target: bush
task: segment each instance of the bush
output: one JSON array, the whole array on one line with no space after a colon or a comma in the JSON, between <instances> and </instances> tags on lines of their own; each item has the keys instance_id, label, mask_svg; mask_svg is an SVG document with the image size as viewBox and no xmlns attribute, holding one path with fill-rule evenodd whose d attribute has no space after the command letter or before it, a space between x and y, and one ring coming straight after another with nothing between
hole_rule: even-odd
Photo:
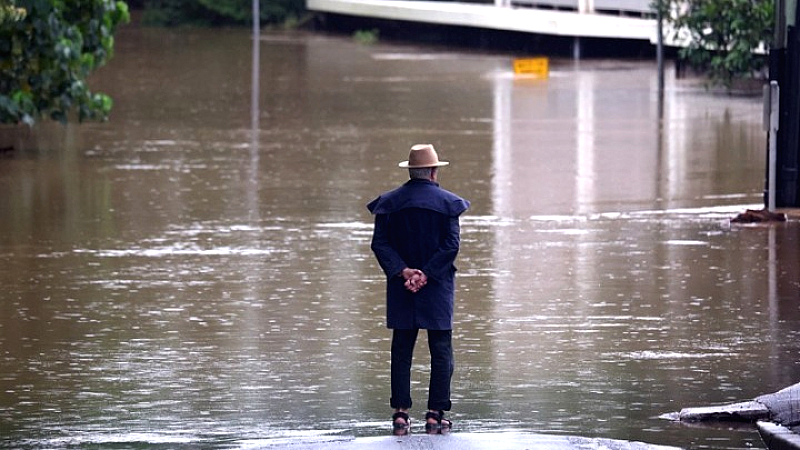
<instances>
[{"instance_id":1,"label":"bush","mask_svg":"<svg viewBox=\"0 0 800 450\"><path fill-rule=\"evenodd\" d=\"M769 48L773 34L774 22L774 3L770 0L664 0L661 4L665 19L676 29L676 37L688 37L688 46L679 50L679 55L695 67L707 72L714 83L730 87L734 79L751 78L765 66L765 53Z\"/></svg>"},{"instance_id":2,"label":"bush","mask_svg":"<svg viewBox=\"0 0 800 450\"><path fill-rule=\"evenodd\" d=\"M354 32L353 37L356 42L367 45L371 45L377 43L379 40L379 29L375 28L370 30L358 30Z\"/></svg>"},{"instance_id":3,"label":"bush","mask_svg":"<svg viewBox=\"0 0 800 450\"><path fill-rule=\"evenodd\" d=\"M21 20L25 17L26 13L25 8L20 8L16 6L13 0L0 0L0 24L7 21L17 21Z\"/></svg>"},{"instance_id":4,"label":"bush","mask_svg":"<svg viewBox=\"0 0 800 450\"><path fill-rule=\"evenodd\" d=\"M125 2L109 0L22 0L16 5L26 10L23 20L0 22L0 123L31 123L42 116L65 123L72 112L77 112L78 121L106 119L112 105L110 97L101 93L91 93L85 80L91 71L101 66L112 56L114 41L113 35L118 25L130 20Z\"/></svg>"},{"instance_id":5,"label":"bush","mask_svg":"<svg viewBox=\"0 0 800 450\"><path fill-rule=\"evenodd\" d=\"M171 26L184 24L209 25L248 24L252 22L252 0L145 0L144 21L149 24ZM260 2L260 22L270 24L276 24L294 20L300 17L305 10L304 0L271 0Z\"/></svg>"}]
</instances>

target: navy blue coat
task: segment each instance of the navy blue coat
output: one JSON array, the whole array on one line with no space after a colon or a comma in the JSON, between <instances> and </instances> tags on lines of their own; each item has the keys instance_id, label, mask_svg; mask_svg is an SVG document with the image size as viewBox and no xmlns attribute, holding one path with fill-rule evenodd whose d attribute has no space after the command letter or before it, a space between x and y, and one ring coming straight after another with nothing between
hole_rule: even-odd
<instances>
[{"instance_id":1,"label":"navy blue coat","mask_svg":"<svg viewBox=\"0 0 800 450\"><path fill-rule=\"evenodd\" d=\"M453 321L454 283L456 269L454 262L459 250L460 240L459 216L469 207L469 202L442 188L437 183L427 180L412 179L398 188L383 194L368 204L367 208L375 215L375 225L371 247L380 265L387 277L387 327L394 329L414 329L451 330ZM428 283L416 293L406 290L401 271L407 267L421 270L428 276Z\"/></svg>"}]
</instances>

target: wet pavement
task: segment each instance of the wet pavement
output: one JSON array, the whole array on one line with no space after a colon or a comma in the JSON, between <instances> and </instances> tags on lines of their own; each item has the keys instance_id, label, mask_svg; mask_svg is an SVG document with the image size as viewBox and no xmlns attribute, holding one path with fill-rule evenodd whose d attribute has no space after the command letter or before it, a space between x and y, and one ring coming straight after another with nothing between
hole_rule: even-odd
<instances>
[{"instance_id":1,"label":"wet pavement","mask_svg":"<svg viewBox=\"0 0 800 450\"><path fill-rule=\"evenodd\" d=\"M320 442L309 442L302 444L302 448L310 450L345 450L402 449L425 450L479 450L490 449L523 450L674 450L678 447L651 445L639 442L618 441L606 439L594 439L572 436L558 436L511 431L509 432L475 433L452 433L445 436L437 435L418 435L399 437L369 437L350 439L320 439ZM258 447L266 449L280 447L287 444L266 441L264 447Z\"/></svg>"}]
</instances>

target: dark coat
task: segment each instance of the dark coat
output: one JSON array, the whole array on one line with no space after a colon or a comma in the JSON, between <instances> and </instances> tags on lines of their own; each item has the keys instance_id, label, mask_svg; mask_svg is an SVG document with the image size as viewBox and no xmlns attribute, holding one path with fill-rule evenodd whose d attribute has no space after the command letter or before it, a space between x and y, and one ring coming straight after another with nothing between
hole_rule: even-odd
<instances>
[{"instance_id":1,"label":"dark coat","mask_svg":"<svg viewBox=\"0 0 800 450\"><path fill-rule=\"evenodd\" d=\"M451 330L453 321L454 281L456 269L454 261L459 250L460 240L459 216L469 207L469 202L427 180L412 179L397 189L383 194L367 205L368 210L375 215L375 226L371 247L387 278L387 327L394 329L414 329ZM428 283L416 293L406 290L401 272L406 267L422 270L428 276Z\"/></svg>"}]
</instances>

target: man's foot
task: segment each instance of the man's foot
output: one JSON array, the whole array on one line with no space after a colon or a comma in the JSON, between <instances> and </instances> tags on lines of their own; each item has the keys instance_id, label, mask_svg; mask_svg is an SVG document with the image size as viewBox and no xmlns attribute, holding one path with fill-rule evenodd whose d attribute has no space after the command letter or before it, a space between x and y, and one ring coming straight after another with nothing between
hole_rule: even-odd
<instances>
[{"instance_id":1,"label":"man's foot","mask_svg":"<svg viewBox=\"0 0 800 450\"><path fill-rule=\"evenodd\" d=\"M410 428L410 419L407 411L403 410L398 410L392 415L393 430L393 434L399 436L408 435Z\"/></svg>"},{"instance_id":2,"label":"man's foot","mask_svg":"<svg viewBox=\"0 0 800 450\"><path fill-rule=\"evenodd\" d=\"M426 421L426 432L429 434L443 434L449 432L452 428L452 421L444 418L444 411L435 411L431 410L427 412L425 417Z\"/></svg>"}]
</instances>

